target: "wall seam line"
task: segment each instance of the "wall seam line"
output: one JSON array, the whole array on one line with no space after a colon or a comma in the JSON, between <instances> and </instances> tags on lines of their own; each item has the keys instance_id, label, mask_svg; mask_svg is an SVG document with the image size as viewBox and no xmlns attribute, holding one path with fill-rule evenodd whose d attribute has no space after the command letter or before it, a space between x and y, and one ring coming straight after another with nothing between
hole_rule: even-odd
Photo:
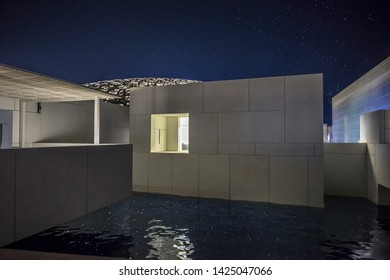
<instances>
[{"instance_id":1,"label":"wall seam line","mask_svg":"<svg viewBox=\"0 0 390 280\"><path fill-rule=\"evenodd\" d=\"M15 151L14 156L14 210L14 225L13 230L14 228L13 237L14 241L16 241L16 207L17 201L16 197L17 191L16 192L17 180L17 164L16 160L17 156L16 155L18 151Z\"/></svg>"},{"instance_id":2,"label":"wall seam line","mask_svg":"<svg viewBox=\"0 0 390 280\"><path fill-rule=\"evenodd\" d=\"M310 206L310 157L308 157L307 160L307 172L308 192L307 191L308 196L307 201L307 205Z\"/></svg>"},{"instance_id":3,"label":"wall seam line","mask_svg":"<svg viewBox=\"0 0 390 280\"><path fill-rule=\"evenodd\" d=\"M150 191L150 177L149 179L150 171L150 155L152 154L148 153L147 154L148 163L147 174L147 193L151 192Z\"/></svg>"},{"instance_id":4,"label":"wall seam line","mask_svg":"<svg viewBox=\"0 0 390 280\"><path fill-rule=\"evenodd\" d=\"M88 204L89 190L89 163L88 158L89 160L89 148L86 148L86 205L85 209L87 214L89 210Z\"/></svg>"},{"instance_id":5,"label":"wall seam line","mask_svg":"<svg viewBox=\"0 0 390 280\"><path fill-rule=\"evenodd\" d=\"M197 188L198 186L197 190L198 196L197 196L199 200L199 196L200 180L200 154L197 154L198 160L198 184Z\"/></svg>"},{"instance_id":6,"label":"wall seam line","mask_svg":"<svg viewBox=\"0 0 390 280\"><path fill-rule=\"evenodd\" d=\"M217 153L218 155L218 151L219 135L219 114L217 111L216 115L216 119L217 129L216 134L217 132Z\"/></svg>"},{"instance_id":7,"label":"wall seam line","mask_svg":"<svg viewBox=\"0 0 390 280\"><path fill-rule=\"evenodd\" d=\"M146 112L147 114L145 115L151 114L151 110L149 108L149 90L150 92L149 88L146 88L147 101L146 108L147 109Z\"/></svg>"},{"instance_id":8,"label":"wall seam line","mask_svg":"<svg viewBox=\"0 0 390 280\"><path fill-rule=\"evenodd\" d=\"M271 170L271 163L270 165L271 156L267 156L268 160L268 203L271 203L271 178L270 174Z\"/></svg>"},{"instance_id":9,"label":"wall seam line","mask_svg":"<svg viewBox=\"0 0 390 280\"><path fill-rule=\"evenodd\" d=\"M231 201L231 184L230 180L231 180L230 163L230 157L231 157L229 154L228 159L228 176L229 192L229 201Z\"/></svg>"}]
</instances>

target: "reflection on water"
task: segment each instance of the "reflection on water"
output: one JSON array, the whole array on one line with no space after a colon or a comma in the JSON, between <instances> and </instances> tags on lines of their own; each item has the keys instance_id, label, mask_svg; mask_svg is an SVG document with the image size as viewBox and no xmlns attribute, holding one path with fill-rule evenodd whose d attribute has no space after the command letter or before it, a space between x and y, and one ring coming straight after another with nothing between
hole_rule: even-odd
<instances>
[{"instance_id":1,"label":"reflection on water","mask_svg":"<svg viewBox=\"0 0 390 280\"><path fill-rule=\"evenodd\" d=\"M146 259L179 259L186 260L191 259L190 256L194 251L194 247L187 235L190 229L172 229L172 227L162 225L162 220L153 220L148 223L152 225L145 230L148 234L144 237L151 240L147 244L151 246L149 253L146 257Z\"/></svg>"},{"instance_id":2,"label":"reflection on water","mask_svg":"<svg viewBox=\"0 0 390 280\"><path fill-rule=\"evenodd\" d=\"M321 247L327 259L390 259L390 231L383 230L382 224L389 225L390 207L379 207L364 199L332 197L326 200L326 204L324 220L325 221L324 238L321 242Z\"/></svg>"},{"instance_id":3,"label":"reflection on water","mask_svg":"<svg viewBox=\"0 0 390 280\"><path fill-rule=\"evenodd\" d=\"M108 256L132 259L390 259L390 208L377 206L364 199L352 198L327 197L324 209L290 206L272 205L264 203L232 202L219 200L195 199L155 195L137 194L125 200L14 243L6 247L10 248L90 255Z\"/></svg>"}]
</instances>

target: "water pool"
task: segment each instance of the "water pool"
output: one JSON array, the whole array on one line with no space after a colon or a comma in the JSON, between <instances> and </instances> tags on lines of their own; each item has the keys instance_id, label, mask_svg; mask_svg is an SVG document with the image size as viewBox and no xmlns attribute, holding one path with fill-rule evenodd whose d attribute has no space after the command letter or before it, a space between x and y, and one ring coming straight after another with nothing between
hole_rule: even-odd
<instances>
[{"instance_id":1,"label":"water pool","mask_svg":"<svg viewBox=\"0 0 390 280\"><path fill-rule=\"evenodd\" d=\"M208 199L195 199L161 195L135 194L129 198L103 208L99 210L8 245L4 248L88 255L115 257L133 259L390 259L390 207L378 207L365 199L334 197L325 197L325 209L275 205L266 203L236 202Z\"/></svg>"}]
</instances>

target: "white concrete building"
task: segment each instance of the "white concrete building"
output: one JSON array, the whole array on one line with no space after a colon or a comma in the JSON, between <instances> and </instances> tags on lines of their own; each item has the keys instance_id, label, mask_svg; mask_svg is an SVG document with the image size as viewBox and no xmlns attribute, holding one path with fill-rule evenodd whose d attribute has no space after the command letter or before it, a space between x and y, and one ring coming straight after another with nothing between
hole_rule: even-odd
<instances>
[{"instance_id":1,"label":"white concrete building","mask_svg":"<svg viewBox=\"0 0 390 280\"><path fill-rule=\"evenodd\" d=\"M364 114L380 110L390 110L390 56L382 62L338 94L332 98L333 137L332 142L339 143L353 143L366 142L363 130L365 129L360 119ZM383 143L390 143L390 127L387 123L387 128L383 131L382 140Z\"/></svg>"},{"instance_id":2,"label":"white concrete building","mask_svg":"<svg viewBox=\"0 0 390 280\"><path fill-rule=\"evenodd\" d=\"M389 57L338 94L332 99L333 121L333 130L334 142L340 142L335 144L325 144L324 148L325 170L325 194L334 195L365 197L377 204L390 205L390 199L390 89L389 85L390 79L390 57Z\"/></svg>"},{"instance_id":3,"label":"white concrete building","mask_svg":"<svg viewBox=\"0 0 390 280\"><path fill-rule=\"evenodd\" d=\"M147 87L131 89L130 109L110 104L93 101L76 101L67 95L85 90L87 100L97 92L61 81L2 65L2 94L0 106L0 114L3 124L3 147L19 147L21 138L24 147L33 147L101 143L125 143L129 141L133 146L133 191L223 199L260 201L274 203L323 207L323 157L322 153L323 87L322 74L303 75L197 83L182 85ZM51 92L61 93L66 102L59 102L59 98L50 97ZM19 90L22 94L24 110L20 110ZM30 92L32 97L26 98Z\"/></svg>"},{"instance_id":4,"label":"white concrete building","mask_svg":"<svg viewBox=\"0 0 390 280\"><path fill-rule=\"evenodd\" d=\"M42 146L56 145L114 143L128 143L129 136L128 107L121 107L113 104L100 102L99 100L112 97L111 95L70 83L49 77L0 64L0 123L2 127L2 148Z\"/></svg>"},{"instance_id":5,"label":"white concrete building","mask_svg":"<svg viewBox=\"0 0 390 280\"><path fill-rule=\"evenodd\" d=\"M132 89L130 101L130 141L133 145L133 191L224 199L259 201L275 203L323 207L323 156L322 152L323 132L323 78L321 74L209 82L181 85Z\"/></svg>"},{"instance_id":6,"label":"white concrete building","mask_svg":"<svg viewBox=\"0 0 390 280\"><path fill-rule=\"evenodd\" d=\"M128 115L128 108L100 102L101 100L112 96L101 92L63 81L0 64L0 144L0 246L4 245L96 210L109 204L125 198L131 194L132 176L132 145L97 145L101 143L128 143L129 136ZM73 146L71 147L53 147L55 146Z\"/></svg>"}]
</instances>

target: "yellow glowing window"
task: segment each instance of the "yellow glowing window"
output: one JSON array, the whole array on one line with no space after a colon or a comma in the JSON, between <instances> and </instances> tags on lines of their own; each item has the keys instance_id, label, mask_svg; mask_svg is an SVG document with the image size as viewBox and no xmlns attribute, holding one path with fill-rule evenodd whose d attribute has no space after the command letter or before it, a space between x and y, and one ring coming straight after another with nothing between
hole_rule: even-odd
<instances>
[{"instance_id":1,"label":"yellow glowing window","mask_svg":"<svg viewBox=\"0 0 390 280\"><path fill-rule=\"evenodd\" d=\"M151 152L182 153L189 153L189 113L181 113L179 114L155 114L151 115Z\"/></svg>"}]
</instances>

